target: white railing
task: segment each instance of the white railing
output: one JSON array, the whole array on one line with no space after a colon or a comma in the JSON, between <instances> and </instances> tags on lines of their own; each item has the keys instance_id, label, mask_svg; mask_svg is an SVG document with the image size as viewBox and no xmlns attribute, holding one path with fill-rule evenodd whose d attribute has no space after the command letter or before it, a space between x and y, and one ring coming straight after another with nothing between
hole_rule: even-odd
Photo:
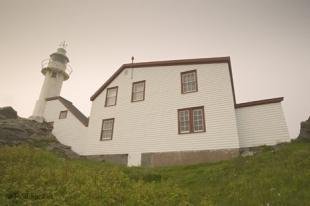
<instances>
[{"instance_id":1,"label":"white railing","mask_svg":"<svg viewBox=\"0 0 310 206\"><path fill-rule=\"evenodd\" d=\"M70 76L73 71L73 70L70 64L67 64L66 66L63 64L56 61L53 61L49 59L44 59L46 60L41 61L41 68L43 69L49 66L50 65L55 65L57 70L57 68L60 68L65 67L65 68L64 72L68 74Z\"/></svg>"}]
</instances>

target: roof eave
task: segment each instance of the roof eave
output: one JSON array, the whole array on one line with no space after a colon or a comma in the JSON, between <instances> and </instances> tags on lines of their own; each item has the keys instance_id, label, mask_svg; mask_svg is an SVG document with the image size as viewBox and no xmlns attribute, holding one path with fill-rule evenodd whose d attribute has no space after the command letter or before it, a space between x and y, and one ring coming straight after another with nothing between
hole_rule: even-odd
<instances>
[{"instance_id":1,"label":"roof eave","mask_svg":"<svg viewBox=\"0 0 310 206\"><path fill-rule=\"evenodd\" d=\"M167 66L185 65L196 64L205 64L224 63L228 63L230 68L230 74L231 72L230 58L231 57L228 56L224 57L205 58L187 59L173 60L161 61L141 62L139 63L123 64L104 84L91 96L90 100L93 101L97 98L102 91L116 78L125 68L133 68L146 67ZM234 100L235 102L235 98L234 96ZM233 88L233 83L232 86Z\"/></svg>"},{"instance_id":2,"label":"roof eave","mask_svg":"<svg viewBox=\"0 0 310 206\"><path fill-rule=\"evenodd\" d=\"M254 101L249 102L241 103L235 105L235 108L240 108L254 106L262 105L267 104L278 103L283 101L284 99L284 97L280 97L276 98L266 99Z\"/></svg>"},{"instance_id":3,"label":"roof eave","mask_svg":"<svg viewBox=\"0 0 310 206\"><path fill-rule=\"evenodd\" d=\"M59 100L73 115L86 127L88 126L89 120L86 116L73 105L72 102L71 102L64 98L60 96L56 96L54 97L46 98L46 101Z\"/></svg>"}]
</instances>

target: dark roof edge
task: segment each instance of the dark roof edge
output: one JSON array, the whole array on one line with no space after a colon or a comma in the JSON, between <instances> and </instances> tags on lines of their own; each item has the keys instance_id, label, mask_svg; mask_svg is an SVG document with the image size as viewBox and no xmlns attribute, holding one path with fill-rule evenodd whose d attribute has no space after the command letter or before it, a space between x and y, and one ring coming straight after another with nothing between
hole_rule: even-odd
<instances>
[{"instance_id":1,"label":"dark roof edge","mask_svg":"<svg viewBox=\"0 0 310 206\"><path fill-rule=\"evenodd\" d=\"M59 98L60 101L63 100L67 102L68 103L72 104L72 102L67 100L67 99L64 98L60 96L53 96L55 97L51 97L44 99L47 101L58 100Z\"/></svg>"},{"instance_id":2,"label":"dark roof edge","mask_svg":"<svg viewBox=\"0 0 310 206\"><path fill-rule=\"evenodd\" d=\"M73 105L72 102L71 102L60 96L56 96L54 97L46 98L46 101L58 100L74 115L86 128L88 125L89 119Z\"/></svg>"},{"instance_id":3,"label":"dark roof edge","mask_svg":"<svg viewBox=\"0 0 310 206\"><path fill-rule=\"evenodd\" d=\"M98 95L119 75L125 68L133 68L146 67L167 66L182 65L199 64L203 64L224 63L228 63L229 65L230 74L232 83L233 94L235 104L235 95L233 83L231 67L230 58L229 56L225 57L221 57L207 58L185 59L175 60L159 61L143 62L128 64L123 64L106 82L92 95L90 99L91 101L95 100Z\"/></svg>"},{"instance_id":4,"label":"dark roof edge","mask_svg":"<svg viewBox=\"0 0 310 206\"><path fill-rule=\"evenodd\" d=\"M236 104L235 107L236 108L248 107L253 106L268 104L274 103L278 103L283 101L284 99L284 97L277 97L279 98L274 98L261 100L248 102Z\"/></svg>"}]
</instances>

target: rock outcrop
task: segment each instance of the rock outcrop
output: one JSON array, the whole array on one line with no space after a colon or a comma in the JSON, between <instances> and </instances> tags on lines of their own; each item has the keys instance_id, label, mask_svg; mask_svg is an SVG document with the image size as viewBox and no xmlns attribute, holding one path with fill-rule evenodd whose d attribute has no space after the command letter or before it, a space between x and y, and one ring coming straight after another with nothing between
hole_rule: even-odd
<instances>
[{"instance_id":1,"label":"rock outcrop","mask_svg":"<svg viewBox=\"0 0 310 206\"><path fill-rule=\"evenodd\" d=\"M17 117L17 112L11 107L0 107L0 120L3 119L17 119L18 115Z\"/></svg>"},{"instance_id":2,"label":"rock outcrop","mask_svg":"<svg viewBox=\"0 0 310 206\"><path fill-rule=\"evenodd\" d=\"M310 116L309 119L305 121L301 122L301 126L300 133L298 138L303 139L309 139L310 141Z\"/></svg>"},{"instance_id":3,"label":"rock outcrop","mask_svg":"<svg viewBox=\"0 0 310 206\"><path fill-rule=\"evenodd\" d=\"M52 135L52 131L53 127L49 124L45 122L41 123L36 122L36 121L18 117L16 111L11 107L7 107L3 108L0 108L0 146L14 146L23 144L27 144L32 146L39 147L43 148L48 150L62 155L69 158L79 158L79 155L73 152L69 147L62 144L58 142L56 138Z\"/></svg>"}]
</instances>

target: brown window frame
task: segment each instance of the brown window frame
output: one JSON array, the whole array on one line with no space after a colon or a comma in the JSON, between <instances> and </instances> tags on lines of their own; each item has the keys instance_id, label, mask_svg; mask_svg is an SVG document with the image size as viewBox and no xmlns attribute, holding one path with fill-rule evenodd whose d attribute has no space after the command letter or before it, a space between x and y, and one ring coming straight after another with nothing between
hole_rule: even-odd
<instances>
[{"instance_id":1,"label":"brown window frame","mask_svg":"<svg viewBox=\"0 0 310 206\"><path fill-rule=\"evenodd\" d=\"M66 119L68 115L68 110L63 110L65 111L60 111L59 115L59 119ZM65 115L63 118L62 115L64 112L65 114Z\"/></svg>"},{"instance_id":2,"label":"brown window frame","mask_svg":"<svg viewBox=\"0 0 310 206\"><path fill-rule=\"evenodd\" d=\"M177 110L178 114L177 116L178 120L178 134L185 134L200 133L206 132L205 114L204 107L204 106L200 106L196 107L192 107L179 109ZM194 131L194 126L193 115L193 111L197 109L202 109L202 113L203 129L202 131ZM184 132L182 133L180 127L180 111L184 111L187 110L189 111L189 132L185 133Z\"/></svg>"},{"instance_id":3,"label":"brown window frame","mask_svg":"<svg viewBox=\"0 0 310 206\"><path fill-rule=\"evenodd\" d=\"M100 141L108 141L113 139L114 128L115 118L110 118L106 119L103 119L102 121L102 125L100 135ZM113 120L112 126L111 137L110 139L103 139L102 137L103 133L103 129L104 121L111 121L109 120Z\"/></svg>"},{"instance_id":4,"label":"brown window frame","mask_svg":"<svg viewBox=\"0 0 310 206\"><path fill-rule=\"evenodd\" d=\"M131 102L135 102L144 101L145 99L145 95L146 81L144 80L140 81L134 82L132 84L132 91L131 98ZM144 83L143 98L144 99L138 100L133 100L134 90L134 86L135 84L139 84L140 83Z\"/></svg>"},{"instance_id":5,"label":"brown window frame","mask_svg":"<svg viewBox=\"0 0 310 206\"><path fill-rule=\"evenodd\" d=\"M181 93L184 94L196 92L198 92L198 81L197 74L197 70L188 70L190 71L181 72ZM183 86L183 76L184 74L193 73L193 72L195 73L196 85L196 90L187 92L184 91Z\"/></svg>"},{"instance_id":6,"label":"brown window frame","mask_svg":"<svg viewBox=\"0 0 310 206\"><path fill-rule=\"evenodd\" d=\"M107 88L106 92L105 107L116 106L117 102L118 90L118 86L114 86L114 87ZM107 105L108 91L108 90L112 90L110 89L116 89L116 93L115 104L111 105Z\"/></svg>"}]
</instances>

